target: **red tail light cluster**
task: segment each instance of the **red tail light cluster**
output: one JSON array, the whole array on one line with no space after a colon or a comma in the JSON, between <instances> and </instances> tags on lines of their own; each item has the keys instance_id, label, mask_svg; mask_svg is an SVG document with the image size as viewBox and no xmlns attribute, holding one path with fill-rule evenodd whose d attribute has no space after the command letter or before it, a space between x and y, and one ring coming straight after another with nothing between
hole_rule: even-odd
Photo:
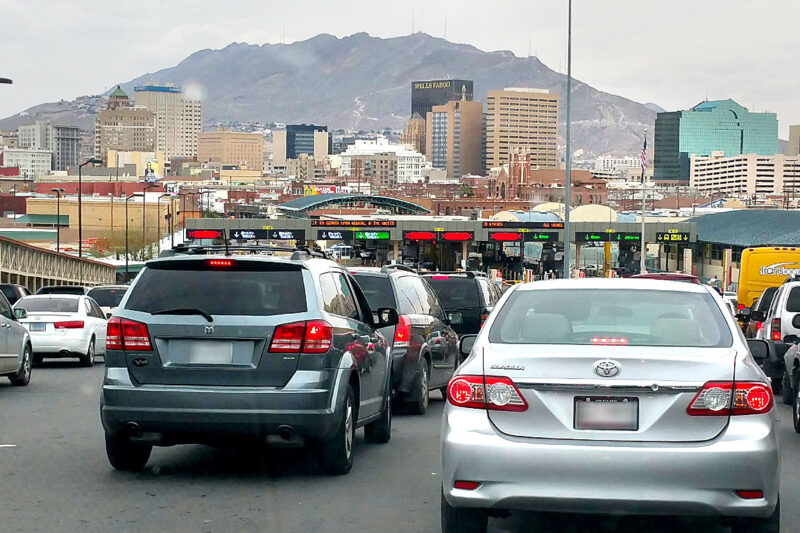
<instances>
[{"instance_id":1,"label":"red tail light cluster","mask_svg":"<svg viewBox=\"0 0 800 533\"><path fill-rule=\"evenodd\" d=\"M771 323L771 336L772 340L777 341L781 341L781 322L780 318L774 318Z\"/></svg>"},{"instance_id":2,"label":"red tail light cluster","mask_svg":"<svg viewBox=\"0 0 800 533\"><path fill-rule=\"evenodd\" d=\"M409 317L406 315L400 315L398 323L395 329L393 347L400 348L407 348L409 345L411 333L411 323Z\"/></svg>"},{"instance_id":3,"label":"red tail light cluster","mask_svg":"<svg viewBox=\"0 0 800 533\"><path fill-rule=\"evenodd\" d=\"M770 385L759 382L708 382L695 397L687 409L688 414L694 416L717 416L740 415L762 414L770 411L774 404L774 398Z\"/></svg>"},{"instance_id":4,"label":"red tail light cluster","mask_svg":"<svg viewBox=\"0 0 800 533\"><path fill-rule=\"evenodd\" d=\"M84 321L63 321L61 322L54 322L54 329L82 329L84 326Z\"/></svg>"},{"instance_id":5,"label":"red tail light cluster","mask_svg":"<svg viewBox=\"0 0 800 533\"><path fill-rule=\"evenodd\" d=\"M457 376L450 381L447 390L447 399L450 404L459 407L505 411L514 411L519 412L527 410L528 405L512 381L508 377L485 376Z\"/></svg>"},{"instance_id":6,"label":"red tail light cluster","mask_svg":"<svg viewBox=\"0 0 800 533\"><path fill-rule=\"evenodd\" d=\"M275 328L269 349L269 353L325 353L330 349L332 342L332 326L325 321L321 320L310 320L281 325Z\"/></svg>"},{"instance_id":7,"label":"red tail light cluster","mask_svg":"<svg viewBox=\"0 0 800 533\"><path fill-rule=\"evenodd\" d=\"M148 328L145 324L127 319L115 317L112 317L107 323L106 349L113 350L121 350L152 351Z\"/></svg>"}]
</instances>

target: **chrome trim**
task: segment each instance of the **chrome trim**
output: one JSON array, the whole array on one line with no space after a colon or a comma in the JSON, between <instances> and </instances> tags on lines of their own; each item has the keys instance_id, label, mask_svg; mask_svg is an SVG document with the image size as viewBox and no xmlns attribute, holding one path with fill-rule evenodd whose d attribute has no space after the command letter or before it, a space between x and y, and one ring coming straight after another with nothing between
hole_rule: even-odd
<instances>
[{"instance_id":1,"label":"chrome trim","mask_svg":"<svg viewBox=\"0 0 800 533\"><path fill-rule=\"evenodd\" d=\"M704 382L651 381L639 380L620 380L599 382L595 379L550 379L546 380L524 379L514 379L515 385L521 389L531 389L539 391L562 391L573 392L589 390L594 390L620 392L636 392L653 394L666 393L696 392L702 389Z\"/></svg>"}]
</instances>

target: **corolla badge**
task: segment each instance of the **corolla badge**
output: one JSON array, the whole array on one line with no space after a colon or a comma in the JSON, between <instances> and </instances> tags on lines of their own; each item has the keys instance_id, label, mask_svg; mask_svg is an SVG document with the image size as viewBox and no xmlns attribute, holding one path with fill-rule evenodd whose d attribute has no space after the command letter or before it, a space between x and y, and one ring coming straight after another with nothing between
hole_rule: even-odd
<instances>
[{"instance_id":1,"label":"corolla badge","mask_svg":"<svg viewBox=\"0 0 800 533\"><path fill-rule=\"evenodd\" d=\"M594 366L594 370L597 375L601 377L613 377L619 374L621 370L621 366L617 361L606 359L595 362Z\"/></svg>"},{"instance_id":2,"label":"corolla badge","mask_svg":"<svg viewBox=\"0 0 800 533\"><path fill-rule=\"evenodd\" d=\"M514 370L521 371L525 370L525 365L499 364L493 364L489 369L496 370Z\"/></svg>"}]
</instances>

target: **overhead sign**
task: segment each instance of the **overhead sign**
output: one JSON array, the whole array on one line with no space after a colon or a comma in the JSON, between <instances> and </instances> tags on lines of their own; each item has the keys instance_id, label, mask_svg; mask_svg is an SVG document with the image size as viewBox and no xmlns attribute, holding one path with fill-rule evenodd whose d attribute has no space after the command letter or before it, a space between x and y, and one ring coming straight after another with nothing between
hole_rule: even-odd
<instances>
[{"instance_id":1,"label":"overhead sign","mask_svg":"<svg viewBox=\"0 0 800 533\"><path fill-rule=\"evenodd\" d=\"M519 231L517 232L490 232L489 237L490 241L501 242L553 242L558 241L558 232L527 232Z\"/></svg>"},{"instance_id":2,"label":"overhead sign","mask_svg":"<svg viewBox=\"0 0 800 533\"><path fill-rule=\"evenodd\" d=\"M271 231L262 229L249 229L245 230L241 229L230 230L230 237L233 239L249 240L264 239L271 239Z\"/></svg>"},{"instance_id":3,"label":"overhead sign","mask_svg":"<svg viewBox=\"0 0 800 533\"><path fill-rule=\"evenodd\" d=\"M575 232L575 242L641 242L641 233L631 233L607 231L605 232Z\"/></svg>"},{"instance_id":4,"label":"overhead sign","mask_svg":"<svg viewBox=\"0 0 800 533\"><path fill-rule=\"evenodd\" d=\"M305 240L305 230L268 230L269 236L265 238L273 240Z\"/></svg>"},{"instance_id":5,"label":"overhead sign","mask_svg":"<svg viewBox=\"0 0 800 533\"><path fill-rule=\"evenodd\" d=\"M422 241L437 241L437 233L430 231L403 231L403 237L405 240Z\"/></svg>"},{"instance_id":6,"label":"overhead sign","mask_svg":"<svg viewBox=\"0 0 800 533\"><path fill-rule=\"evenodd\" d=\"M656 232L656 242L663 243L674 243L689 242L690 238L690 233L686 232L679 232L676 231L672 232Z\"/></svg>"},{"instance_id":7,"label":"overhead sign","mask_svg":"<svg viewBox=\"0 0 800 533\"><path fill-rule=\"evenodd\" d=\"M349 230L317 230L317 239L322 240L351 240L353 237L353 232Z\"/></svg>"},{"instance_id":8,"label":"overhead sign","mask_svg":"<svg viewBox=\"0 0 800 533\"><path fill-rule=\"evenodd\" d=\"M312 227L396 227L397 222L393 220L332 220L326 219L322 220L318 219L310 220Z\"/></svg>"},{"instance_id":9,"label":"overhead sign","mask_svg":"<svg viewBox=\"0 0 800 533\"><path fill-rule=\"evenodd\" d=\"M441 235L443 240L452 242L459 241L470 241L474 240L474 233L470 231L451 231L447 232L443 232Z\"/></svg>"},{"instance_id":10,"label":"overhead sign","mask_svg":"<svg viewBox=\"0 0 800 533\"><path fill-rule=\"evenodd\" d=\"M508 221L482 221L482 228L517 228L540 229L564 229L564 222L530 222Z\"/></svg>"},{"instance_id":11,"label":"overhead sign","mask_svg":"<svg viewBox=\"0 0 800 533\"><path fill-rule=\"evenodd\" d=\"M196 229L185 229L185 238L188 240L211 239L224 239L223 230L219 230L215 229L214 230Z\"/></svg>"},{"instance_id":12,"label":"overhead sign","mask_svg":"<svg viewBox=\"0 0 800 533\"><path fill-rule=\"evenodd\" d=\"M390 240L390 231L354 231L354 238L357 240Z\"/></svg>"}]
</instances>

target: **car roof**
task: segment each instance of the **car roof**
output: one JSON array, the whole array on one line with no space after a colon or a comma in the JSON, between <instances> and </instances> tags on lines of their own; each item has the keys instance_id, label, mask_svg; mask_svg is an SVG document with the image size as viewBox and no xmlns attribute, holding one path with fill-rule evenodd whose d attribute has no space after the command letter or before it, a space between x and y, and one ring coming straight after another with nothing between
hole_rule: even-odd
<instances>
[{"instance_id":1,"label":"car roof","mask_svg":"<svg viewBox=\"0 0 800 533\"><path fill-rule=\"evenodd\" d=\"M261 254L238 254L234 255L216 254L177 254L172 256L158 258L147 261L146 266L176 261L203 261L211 259L232 259L240 261L250 261L270 263L299 265L313 271L324 271L328 270L332 267L343 270L345 268L333 261L328 259L311 257L300 259L293 259L286 257L276 256Z\"/></svg>"},{"instance_id":2,"label":"car roof","mask_svg":"<svg viewBox=\"0 0 800 533\"><path fill-rule=\"evenodd\" d=\"M598 289L611 290L615 289L624 290L655 290L676 292L708 293L708 289L702 285L683 283L676 283L672 281L644 278L583 278L579 279L561 279L540 281L517 284L513 290L518 291L553 289L567 290L572 289Z\"/></svg>"},{"instance_id":3,"label":"car roof","mask_svg":"<svg viewBox=\"0 0 800 533\"><path fill-rule=\"evenodd\" d=\"M86 297L86 295L64 294L37 294L33 295L25 296L24 299L51 299L55 298L64 299L62 298L71 299L78 299Z\"/></svg>"},{"instance_id":4,"label":"car roof","mask_svg":"<svg viewBox=\"0 0 800 533\"><path fill-rule=\"evenodd\" d=\"M99 289L127 289L131 286L127 285L99 285L97 286L91 287L90 290Z\"/></svg>"}]
</instances>

